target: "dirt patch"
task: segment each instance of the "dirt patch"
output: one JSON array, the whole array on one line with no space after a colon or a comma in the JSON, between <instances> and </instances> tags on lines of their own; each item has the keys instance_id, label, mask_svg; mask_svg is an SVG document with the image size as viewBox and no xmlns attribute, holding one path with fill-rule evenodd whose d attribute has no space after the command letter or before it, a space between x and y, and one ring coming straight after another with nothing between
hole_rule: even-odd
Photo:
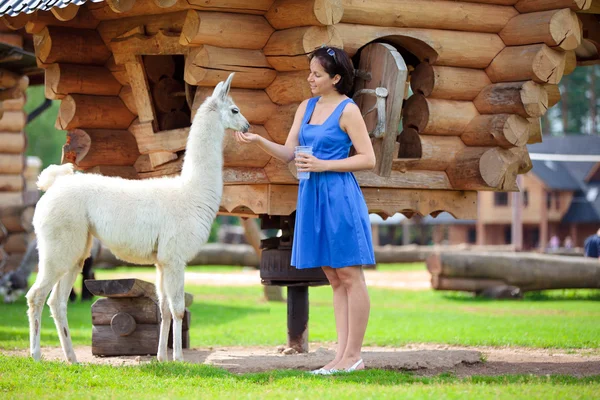
<instances>
[{"instance_id":1,"label":"dirt patch","mask_svg":"<svg viewBox=\"0 0 600 400\"><path fill-rule=\"evenodd\" d=\"M400 371L413 371L420 376L429 376L449 372L461 377L476 375L525 374L544 375L562 374L578 377L596 375L600 375L600 351L581 350L573 351L538 349L512 348L462 347L426 344L418 344L399 348L379 347L365 347L363 356L367 368L373 368ZM312 370L326 364L334 355L334 346L326 344L311 344L311 351L307 354L282 355L276 347L240 347L200 348L184 350L184 357L187 362L214 365L235 373L261 372L279 369ZM150 362L156 358L151 356L97 357L92 355L90 346L78 346L75 350L79 361L83 363L112 365L116 366L137 365ZM45 360L65 360L59 347L41 349ZM27 350L0 350L4 354L12 356L28 356Z\"/></svg>"}]
</instances>

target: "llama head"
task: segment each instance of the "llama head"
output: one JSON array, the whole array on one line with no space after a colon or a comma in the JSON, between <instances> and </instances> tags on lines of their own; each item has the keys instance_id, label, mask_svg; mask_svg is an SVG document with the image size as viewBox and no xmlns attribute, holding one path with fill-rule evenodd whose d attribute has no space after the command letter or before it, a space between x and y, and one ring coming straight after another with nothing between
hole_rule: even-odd
<instances>
[{"instance_id":1,"label":"llama head","mask_svg":"<svg viewBox=\"0 0 600 400\"><path fill-rule=\"evenodd\" d=\"M229 95L230 85L235 73L231 73L225 82L219 82L215 88L209 100L215 109L219 111L221 115L221 119L225 128L237 131L248 132L250 125L246 119L242 114Z\"/></svg>"}]
</instances>

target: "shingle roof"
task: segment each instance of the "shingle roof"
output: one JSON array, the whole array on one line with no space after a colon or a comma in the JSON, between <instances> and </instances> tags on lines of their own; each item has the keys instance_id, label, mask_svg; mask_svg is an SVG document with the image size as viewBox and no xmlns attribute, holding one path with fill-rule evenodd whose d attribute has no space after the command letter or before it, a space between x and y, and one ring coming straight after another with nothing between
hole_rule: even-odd
<instances>
[{"instance_id":1,"label":"shingle roof","mask_svg":"<svg viewBox=\"0 0 600 400\"><path fill-rule=\"evenodd\" d=\"M574 191L582 188L582 184L580 179L576 179L567 167L565 162L551 161L532 160L533 167L531 172L541 179L549 189Z\"/></svg>"},{"instance_id":2,"label":"shingle roof","mask_svg":"<svg viewBox=\"0 0 600 400\"><path fill-rule=\"evenodd\" d=\"M0 0L0 16L15 16L21 13L30 14L37 10L47 11L54 7L64 8L71 4L81 5L87 2L88 0ZM89 0L92 2L100 2L105 0Z\"/></svg>"}]
</instances>

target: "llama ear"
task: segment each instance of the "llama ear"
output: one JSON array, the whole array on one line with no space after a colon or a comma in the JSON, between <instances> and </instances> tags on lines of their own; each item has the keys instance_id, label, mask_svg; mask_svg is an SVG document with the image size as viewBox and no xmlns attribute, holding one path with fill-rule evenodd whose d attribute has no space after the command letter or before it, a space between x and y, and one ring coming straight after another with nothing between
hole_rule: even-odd
<instances>
[{"instance_id":1,"label":"llama ear","mask_svg":"<svg viewBox=\"0 0 600 400\"><path fill-rule=\"evenodd\" d=\"M228 95L230 88L231 82L233 78L235 73L231 73L225 82L224 82L221 95L223 99Z\"/></svg>"},{"instance_id":2,"label":"llama ear","mask_svg":"<svg viewBox=\"0 0 600 400\"><path fill-rule=\"evenodd\" d=\"M211 97L215 98L220 97L222 96L223 84L224 84L221 80L214 89Z\"/></svg>"}]
</instances>

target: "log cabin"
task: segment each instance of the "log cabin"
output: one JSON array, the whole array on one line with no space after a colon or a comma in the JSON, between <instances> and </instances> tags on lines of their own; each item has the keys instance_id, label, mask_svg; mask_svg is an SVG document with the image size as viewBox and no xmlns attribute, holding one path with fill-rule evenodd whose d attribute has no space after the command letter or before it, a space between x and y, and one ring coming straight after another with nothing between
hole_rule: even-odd
<instances>
[{"instance_id":1,"label":"log cabin","mask_svg":"<svg viewBox=\"0 0 600 400\"><path fill-rule=\"evenodd\" d=\"M236 71L231 95L253 125L253 131L279 143L284 143L298 103L311 95L305 82L309 66L307 54L322 45L343 47L353 58L357 72L354 97L364 114L378 159L374 170L356 173L371 212L383 215L436 215L445 210L457 218L475 218L478 191L516 192L516 177L532 168L526 145L541 142L540 117L560 99L557 83L577 66L599 62L600 32L596 14L600 13L599 0L216 0L128 0L40 2L32 5L22 0L10 0L0 10L3 22L10 30L32 39L37 65L44 70L46 97L62 101L55 126L68 132L62 162L73 162L79 170L138 179L179 174L191 116L219 80ZM255 148L240 148L230 136L225 142L224 191L220 213L245 216L286 216L294 211L297 189L295 170Z\"/></svg>"}]
</instances>

